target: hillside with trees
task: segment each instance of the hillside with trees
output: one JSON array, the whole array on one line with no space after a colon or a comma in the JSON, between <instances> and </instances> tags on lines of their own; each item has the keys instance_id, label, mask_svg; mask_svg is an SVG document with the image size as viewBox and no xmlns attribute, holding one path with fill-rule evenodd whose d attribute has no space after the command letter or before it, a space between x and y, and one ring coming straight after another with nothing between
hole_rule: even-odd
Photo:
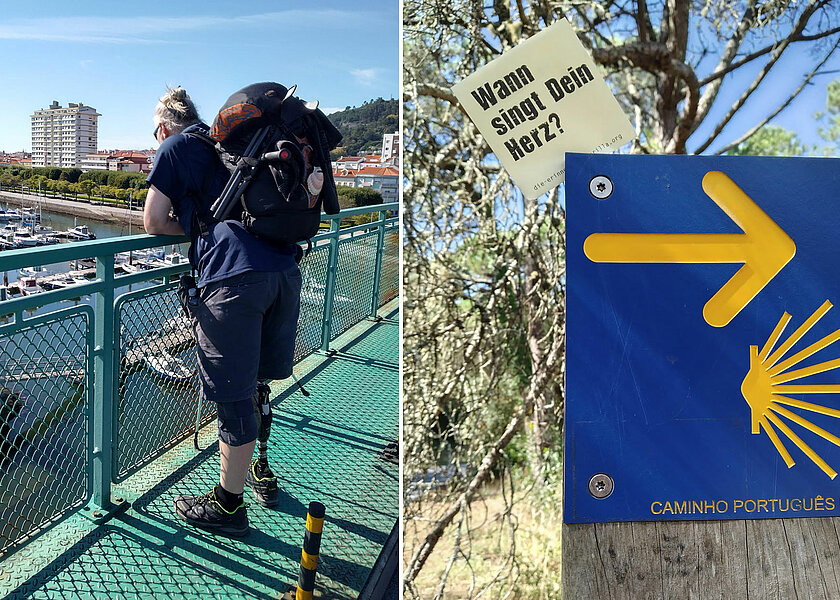
<instances>
[{"instance_id":1,"label":"hillside with trees","mask_svg":"<svg viewBox=\"0 0 840 600\"><path fill-rule=\"evenodd\" d=\"M379 98L366 102L360 107L348 107L344 110L329 115L329 119L343 134L342 144L331 153L333 158L358 155L362 152L377 152L381 149L383 134L396 132L399 127L399 108L397 99L385 100Z\"/></svg>"}]
</instances>

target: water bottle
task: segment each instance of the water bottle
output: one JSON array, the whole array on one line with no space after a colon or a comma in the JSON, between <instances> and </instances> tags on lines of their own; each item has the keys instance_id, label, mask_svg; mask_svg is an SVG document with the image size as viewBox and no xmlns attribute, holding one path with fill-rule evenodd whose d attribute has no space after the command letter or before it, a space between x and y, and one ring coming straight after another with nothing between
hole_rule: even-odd
<instances>
[{"instance_id":1,"label":"water bottle","mask_svg":"<svg viewBox=\"0 0 840 600\"><path fill-rule=\"evenodd\" d=\"M199 301L197 294L197 287L190 287L188 290L188 301L189 305L194 307L198 305Z\"/></svg>"}]
</instances>

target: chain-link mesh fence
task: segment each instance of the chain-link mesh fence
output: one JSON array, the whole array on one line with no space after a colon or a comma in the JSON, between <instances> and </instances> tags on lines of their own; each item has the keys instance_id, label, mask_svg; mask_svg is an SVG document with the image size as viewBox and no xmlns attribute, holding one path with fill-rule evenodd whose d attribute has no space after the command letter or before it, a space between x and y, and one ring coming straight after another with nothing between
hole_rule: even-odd
<instances>
[{"instance_id":1,"label":"chain-link mesh fence","mask_svg":"<svg viewBox=\"0 0 840 600\"><path fill-rule=\"evenodd\" d=\"M380 276L378 306L380 307L398 296L399 290L399 254L398 235L395 224L394 226L386 228L384 239L382 262Z\"/></svg>"},{"instance_id":2,"label":"chain-link mesh fence","mask_svg":"<svg viewBox=\"0 0 840 600\"><path fill-rule=\"evenodd\" d=\"M118 432L117 436L115 478L120 480L190 434L195 428L199 394L195 345L190 322L180 306L174 287L159 286L124 295L116 301L116 311L119 334L119 358L117 406ZM215 407L210 403L202 403L202 422L215 415Z\"/></svg>"},{"instance_id":3,"label":"chain-link mesh fence","mask_svg":"<svg viewBox=\"0 0 840 600\"><path fill-rule=\"evenodd\" d=\"M377 248L377 234L375 230L371 233L339 240L338 249L338 257L330 339L334 339L354 325L370 315Z\"/></svg>"},{"instance_id":4,"label":"chain-link mesh fence","mask_svg":"<svg viewBox=\"0 0 840 600\"><path fill-rule=\"evenodd\" d=\"M299 266L302 274L302 282L300 312L297 331L295 358L296 362L321 347L321 341L324 313L325 284L329 258L330 246L326 244L315 248L302 260Z\"/></svg>"},{"instance_id":5,"label":"chain-link mesh fence","mask_svg":"<svg viewBox=\"0 0 840 600\"><path fill-rule=\"evenodd\" d=\"M79 307L0 327L0 553L86 502L90 495L88 468L89 455L90 325L92 316L89 307Z\"/></svg>"}]
</instances>

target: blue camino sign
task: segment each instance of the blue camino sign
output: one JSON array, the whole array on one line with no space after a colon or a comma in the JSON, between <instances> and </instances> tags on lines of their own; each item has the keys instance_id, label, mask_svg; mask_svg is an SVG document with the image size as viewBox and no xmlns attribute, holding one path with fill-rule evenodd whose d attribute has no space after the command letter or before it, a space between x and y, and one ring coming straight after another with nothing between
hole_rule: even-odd
<instances>
[{"instance_id":1,"label":"blue camino sign","mask_svg":"<svg viewBox=\"0 0 840 600\"><path fill-rule=\"evenodd\" d=\"M567 355L564 519L566 523L692 519L701 520L834 516L840 511L840 306L840 160L795 158L567 155Z\"/></svg>"}]
</instances>

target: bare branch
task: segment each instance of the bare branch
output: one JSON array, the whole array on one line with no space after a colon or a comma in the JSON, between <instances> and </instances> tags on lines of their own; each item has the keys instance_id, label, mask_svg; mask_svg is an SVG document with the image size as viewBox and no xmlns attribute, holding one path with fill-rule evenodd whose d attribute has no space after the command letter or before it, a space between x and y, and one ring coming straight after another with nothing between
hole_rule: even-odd
<instances>
[{"instance_id":1,"label":"bare branch","mask_svg":"<svg viewBox=\"0 0 840 600\"><path fill-rule=\"evenodd\" d=\"M503 434L485 455L478 470L461 496L454 502L450 506L436 522L433 528L418 547L406 568L404 576L407 581L413 581L423 566L447 527L464 506L470 503L480 487L487 482L504 449L509 443L513 437L521 428L527 415L530 411L531 405L525 404L516 413L510 421Z\"/></svg>"},{"instance_id":2,"label":"bare branch","mask_svg":"<svg viewBox=\"0 0 840 600\"><path fill-rule=\"evenodd\" d=\"M651 41L657 41L656 35L651 23L646 0L636 0L637 4L636 21L639 40L643 43Z\"/></svg>"},{"instance_id":3,"label":"bare branch","mask_svg":"<svg viewBox=\"0 0 840 600\"><path fill-rule=\"evenodd\" d=\"M797 89L769 115L759 123L754 126L737 139L727 144L723 147L714 153L720 155L724 154L731 149L736 147L750 138L792 103L799 94L811 81L840 45L840 37L829 50L819 64L806 75Z\"/></svg>"},{"instance_id":4,"label":"bare branch","mask_svg":"<svg viewBox=\"0 0 840 600\"><path fill-rule=\"evenodd\" d=\"M728 72L742 42L753 24L757 0L749 0L748 4L733 35L727 43L714 71L722 73L719 79L705 79L699 82L699 86L703 87L714 80L714 84L706 87L698 103L698 108L693 130L704 120L715 101L721 88L724 72Z\"/></svg>"},{"instance_id":5,"label":"bare branch","mask_svg":"<svg viewBox=\"0 0 840 600\"><path fill-rule=\"evenodd\" d=\"M619 69L627 67L635 67L651 73L658 73L671 67L671 56L666 46L659 42L632 42L626 44L605 48L596 49L592 51L593 58L598 64Z\"/></svg>"},{"instance_id":6,"label":"bare branch","mask_svg":"<svg viewBox=\"0 0 840 600\"><path fill-rule=\"evenodd\" d=\"M769 59L756 76L754 80L741 95L724 117L719 121L712 132L707 138L694 152L698 154L706 150L713 142L738 111L743 107L747 100L758 87L774 65L777 63L785 49L792 43L792 39L803 31L818 6L816 1L812 0L799 17L791 35L780 42L777 47L773 50Z\"/></svg>"},{"instance_id":7,"label":"bare branch","mask_svg":"<svg viewBox=\"0 0 840 600\"><path fill-rule=\"evenodd\" d=\"M685 145L692 131L696 116L700 94L697 79L694 71L683 62L672 60L670 67L672 72L678 74L685 84L685 104L678 126L666 148L666 153L685 153Z\"/></svg>"},{"instance_id":8,"label":"bare branch","mask_svg":"<svg viewBox=\"0 0 840 600\"><path fill-rule=\"evenodd\" d=\"M450 88L427 83L422 84L416 84L412 86L405 86L403 92L404 100L410 100L415 99L420 95L432 97L442 100L444 100L457 107L463 111L463 108L455 97Z\"/></svg>"},{"instance_id":9,"label":"bare branch","mask_svg":"<svg viewBox=\"0 0 840 600\"><path fill-rule=\"evenodd\" d=\"M777 43L775 43L749 54L719 70L716 70L706 77L700 80L701 87L705 86L710 82L721 79L729 73L762 56L766 55L776 48ZM840 27L836 27L825 31L811 35L799 35L790 40L792 43L814 41L825 38L840 32Z\"/></svg>"}]
</instances>

